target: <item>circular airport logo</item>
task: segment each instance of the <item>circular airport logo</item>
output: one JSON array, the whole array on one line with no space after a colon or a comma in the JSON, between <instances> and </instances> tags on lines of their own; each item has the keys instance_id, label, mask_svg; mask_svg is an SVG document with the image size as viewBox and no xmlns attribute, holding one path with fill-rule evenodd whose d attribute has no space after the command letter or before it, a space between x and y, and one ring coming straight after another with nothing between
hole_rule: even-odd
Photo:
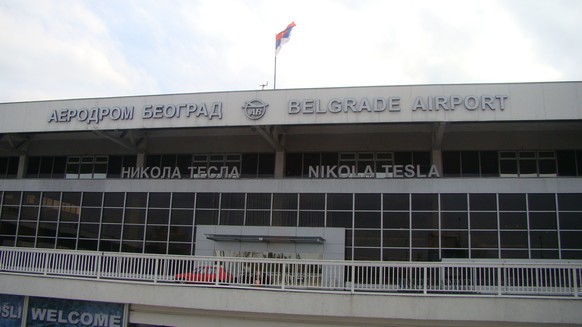
<instances>
[{"instance_id":1,"label":"circular airport logo","mask_svg":"<svg viewBox=\"0 0 582 327\"><path fill-rule=\"evenodd\" d=\"M255 99L250 101L246 101L243 107L242 107L245 112L246 116L250 119L255 120L257 120L261 118L265 115L267 108L269 105L261 100L257 99Z\"/></svg>"}]
</instances>

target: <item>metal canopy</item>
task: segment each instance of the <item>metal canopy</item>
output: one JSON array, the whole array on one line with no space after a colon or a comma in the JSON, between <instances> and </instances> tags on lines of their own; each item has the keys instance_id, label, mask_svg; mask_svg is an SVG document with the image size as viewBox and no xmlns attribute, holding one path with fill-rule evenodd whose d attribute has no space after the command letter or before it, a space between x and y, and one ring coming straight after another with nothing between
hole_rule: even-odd
<instances>
[{"instance_id":1,"label":"metal canopy","mask_svg":"<svg viewBox=\"0 0 582 327\"><path fill-rule=\"evenodd\" d=\"M261 235L247 235L225 234L205 234L208 239L218 242L253 242L257 243L261 242L270 243L292 243L315 244L322 244L326 241L323 237L317 236L283 236Z\"/></svg>"}]
</instances>

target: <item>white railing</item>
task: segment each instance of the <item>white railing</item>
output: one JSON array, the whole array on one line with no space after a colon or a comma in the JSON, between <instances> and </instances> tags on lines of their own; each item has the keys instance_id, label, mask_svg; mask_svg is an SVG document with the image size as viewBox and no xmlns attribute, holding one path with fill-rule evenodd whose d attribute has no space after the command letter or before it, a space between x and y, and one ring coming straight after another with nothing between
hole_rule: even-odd
<instances>
[{"instance_id":1,"label":"white railing","mask_svg":"<svg viewBox=\"0 0 582 327\"><path fill-rule=\"evenodd\" d=\"M183 283L193 285L201 284L222 287L271 288L285 290L306 290L336 292L373 292L378 294L415 293L430 295L437 294L464 294L469 295L545 297L550 296L569 297L580 299L582 288L582 262L522 262L518 263L498 262L440 262L436 263L333 261L180 256L37 249L26 248L0 247L0 273L31 274L43 276L154 283ZM202 271L199 275L192 274Z\"/></svg>"}]
</instances>

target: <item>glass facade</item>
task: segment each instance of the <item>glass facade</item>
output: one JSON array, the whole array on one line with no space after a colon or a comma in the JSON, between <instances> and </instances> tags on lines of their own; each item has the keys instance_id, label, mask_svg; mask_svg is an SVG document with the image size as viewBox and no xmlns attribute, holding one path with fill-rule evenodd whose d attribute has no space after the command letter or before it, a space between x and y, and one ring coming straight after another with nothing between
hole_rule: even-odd
<instances>
[{"instance_id":1,"label":"glass facade","mask_svg":"<svg viewBox=\"0 0 582 327\"><path fill-rule=\"evenodd\" d=\"M536 151L442 151L442 177L557 177L582 176L582 150L540 150ZM419 167L418 173L426 175L429 171L433 162L429 151L402 151L398 152L298 152L286 153L284 177L291 178L309 178L310 168L321 167L348 167L353 177L370 177L364 173L371 171L378 178L386 177L386 166L402 166L411 165ZM122 178L122 171L137 167L137 155L93 155L91 156L32 156L27 159L24 176L27 178L84 179ZM275 167L275 153L227 153L223 154L149 154L145 157L144 168L165 167L178 168L182 178L191 178L191 166L208 171L212 168L219 172L221 168L236 169L241 178L273 178ZM19 157L0 157L0 179L16 178L18 170Z\"/></svg>"},{"instance_id":2,"label":"glass facade","mask_svg":"<svg viewBox=\"0 0 582 327\"><path fill-rule=\"evenodd\" d=\"M554 259L582 259L582 193L565 194L543 193L512 194L450 193L435 194L381 193L176 193L154 192L38 192L0 191L0 245L13 246L144 253L194 254L196 225L258 226L345 227L345 259L384 261L436 261L449 258Z\"/></svg>"},{"instance_id":3,"label":"glass facade","mask_svg":"<svg viewBox=\"0 0 582 327\"><path fill-rule=\"evenodd\" d=\"M582 176L582 150L565 150L557 151L545 150L543 151L442 151L443 169L443 177L545 177L568 176Z\"/></svg>"}]
</instances>

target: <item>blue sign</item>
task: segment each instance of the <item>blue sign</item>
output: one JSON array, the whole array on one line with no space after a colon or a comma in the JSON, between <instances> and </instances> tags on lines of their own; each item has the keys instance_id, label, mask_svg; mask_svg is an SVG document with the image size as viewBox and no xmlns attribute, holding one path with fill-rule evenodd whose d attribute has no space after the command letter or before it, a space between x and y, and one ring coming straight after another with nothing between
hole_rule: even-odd
<instances>
[{"instance_id":1,"label":"blue sign","mask_svg":"<svg viewBox=\"0 0 582 327\"><path fill-rule=\"evenodd\" d=\"M43 327L47 326L62 327L85 327L89 326L96 327L124 327L124 305L120 304L74 300L56 299L40 298L30 297L29 301L26 327Z\"/></svg>"},{"instance_id":2,"label":"blue sign","mask_svg":"<svg viewBox=\"0 0 582 327\"><path fill-rule=\"evenodd\" d=\"M21 327L22 323L23 310L24 306L24 296L10 295L0 294L0 326L7 327Z\"/></svg>"}]
</instances>

